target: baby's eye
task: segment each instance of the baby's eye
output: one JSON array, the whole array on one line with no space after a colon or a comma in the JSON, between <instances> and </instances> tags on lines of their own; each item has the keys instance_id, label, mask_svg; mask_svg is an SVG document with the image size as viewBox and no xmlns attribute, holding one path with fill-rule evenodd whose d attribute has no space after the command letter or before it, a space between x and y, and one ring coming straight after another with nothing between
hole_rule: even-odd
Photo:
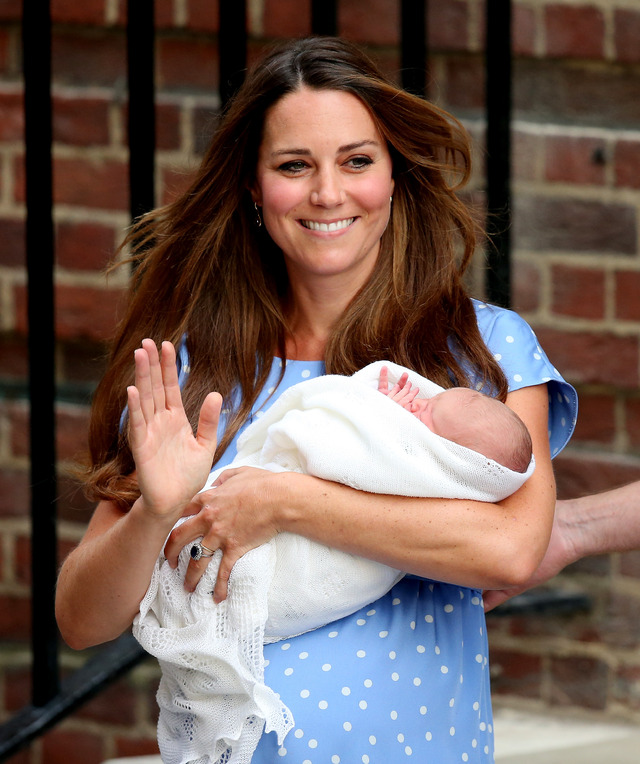
<instances>
[{"instance_id":1,"label":"baby's eye","mask_svg":"<svg viewBox=\"0 0 640 764\"><path fill-rule=\"evenodd\" d=\"M351 168L356 170L363 169L373 163L373 161L370 157L364 156L357 156L349 159L347 163Z\"/></svg>"}]
</instances>

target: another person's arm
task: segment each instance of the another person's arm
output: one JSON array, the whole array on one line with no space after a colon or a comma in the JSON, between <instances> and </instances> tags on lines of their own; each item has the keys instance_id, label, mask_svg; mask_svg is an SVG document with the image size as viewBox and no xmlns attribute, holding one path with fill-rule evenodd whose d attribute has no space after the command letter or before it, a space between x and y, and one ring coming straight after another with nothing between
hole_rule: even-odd
<instances>
[{"instance_id":1,"label":"another person's arm","mask_svg":"<svg viewBox=\"0 0 640 764\"><path fill-rule=\"evenodd\" d=\"M487 591L484 597L486 610L491 610L509 598L548 581L568 565L585 557L602 554L640 549L640 480L628 485L601 493L557 502L551 539L544 558L532 577L522 586L503 590Z\"/></svg>"}]
</instances>

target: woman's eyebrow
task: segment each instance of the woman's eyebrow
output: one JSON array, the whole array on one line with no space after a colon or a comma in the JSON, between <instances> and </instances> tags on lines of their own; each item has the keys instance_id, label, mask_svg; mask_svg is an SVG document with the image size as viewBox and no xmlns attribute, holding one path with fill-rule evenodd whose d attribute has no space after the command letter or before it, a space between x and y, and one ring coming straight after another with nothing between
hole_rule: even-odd
<instances>
[{"instance_id":1,"label":"woman's eyebrow","mask_svg":"<svg viewBox=\"0 0 640 764\"><path fill-rule=\"evenodd\" d=\"M367 146L377 147L381 144L377 141L372 139L366 139L364 140L358 141L340 146L336 153L339 154L355 150ZM312 154L311 150L307 148L284 148L272 151L271 156L293 155L296 156L308 156Z\"/></svg>"}]
</instances>

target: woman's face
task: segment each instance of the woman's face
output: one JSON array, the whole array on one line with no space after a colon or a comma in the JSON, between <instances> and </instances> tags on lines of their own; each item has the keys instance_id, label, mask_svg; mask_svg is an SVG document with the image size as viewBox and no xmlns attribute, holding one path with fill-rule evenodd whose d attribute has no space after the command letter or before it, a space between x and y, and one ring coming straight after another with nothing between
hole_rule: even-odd
<instances>
[{"instance_id":1,"label":"woman's face","mask_svg":"<svg viewBox=\"0 0 640 764\"><path fill-rule=\"evenodd\" d=\"M252 194L253 199L261 208L265 226L273 240L282 250L291 281L306 282L329 277L338 278L355 291L365 282L375 265L382 235L388 223L394 185L390 154L367 109L357 97L346 92L303 88L284 97L267 112Z\"/></svg>"}]
</instances>

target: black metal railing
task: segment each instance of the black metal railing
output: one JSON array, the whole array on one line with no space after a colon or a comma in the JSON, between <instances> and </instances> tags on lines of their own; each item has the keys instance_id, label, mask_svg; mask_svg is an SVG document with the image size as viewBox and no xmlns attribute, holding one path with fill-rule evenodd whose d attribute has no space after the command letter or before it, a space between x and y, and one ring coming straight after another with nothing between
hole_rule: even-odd
<instances>
[{"instance_id":1,"label":"black metal railing","mask_svg":"<svg viewBox=\"0 0 640 764\"><path fill-rule=\"evenodd\" d=\"M25 105L26 233L29 327L39 326L29 337L29 398L31 417L31 438L32 602L32 702L0 727L0 762L5 760L59 722L137 664L146 655L129 634L104 647L80 669L61 682L59 663L59 640L54 611L54 587L57 574L55 404L56 400L55 361L54 247L52 172L51 24L50 0L24 0L22 29ZM489 254L488 294L492 301L509 305L510 144L511 38L510 0L487 1L487 54L486 58L488 170L487 177L488 211L492 224L494 248ZM132 219L154 206L155 177L154 0L129 0L127 29L129 109L130 189L130 211ZM247 55L247 13L245 1L219 2L220 99L223 104L243 80ZM399 22L401 41L402 87L425 96L427 74L426 0L399 0ZM313 34L337 34L337 0L311 0Z\"/></svg>"}]
</instances>

